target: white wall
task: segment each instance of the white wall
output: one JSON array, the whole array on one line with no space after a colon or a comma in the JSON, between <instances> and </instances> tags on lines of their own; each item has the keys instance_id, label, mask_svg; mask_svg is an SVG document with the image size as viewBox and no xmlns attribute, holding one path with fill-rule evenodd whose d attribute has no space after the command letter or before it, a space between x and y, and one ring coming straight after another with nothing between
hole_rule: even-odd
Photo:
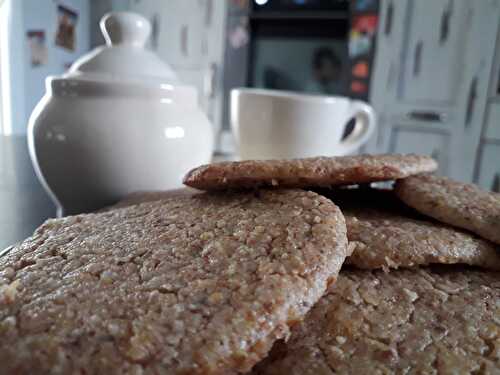
<instances>
[{"instance_id":1,"label":"white wall","mask_svg":"<svg viewBox=\"0 0 500 375\"><path fill-rule=\"evenodd\" d=\"M89 0L31 0L6 0L2 7L6 6L7 24L7 40L8 44L2 52L8 54L3 61L7 61L6 73L2 79L8 79L9 90L3 94L8 95L7 106L4 110L9 115L3 127L5 133L20 134L25 134L29 117L34 107L43 95L45 91L45 78L50 75L60 75L66 70L65 64L71 63L89 50L90 42L89 26L90 22L90 5ZM57 4L65 6L79 13L76 29L76 46L75 51L69 51L54 45L57 26ZM25 33L30 30L44 30L46 34L46 40L48 51L48 60L46 65L32 67L30 61L30 48Z\"/></svg>"},{"instance_id":2,"label":"white wall","mask_svg":"<svg viewBox=\"0 0 500 375\"><path fill-rule=\"evenodd\" d=\"M18 124L24 121L24 106L25 106L23 93L24 89L24 77L23 70L19 63L23 58L24 51L20 34L22 31L22 17L23 1L15 0L6 0L2 3L0 23L1 30L0 35L2 39L2 84L3 116L2 131L8 134L14 132L14 124Z\"/></svg>"},{"instance_id":3,"label":"white wall","mask_svg":"<svg viewBox=\"0 0 500 375\"><path fill-rule=\"evenodd\" d=\"M3 122L2 124L4 113L2 109L3 103L2 91L3 93L2 74L2 53L3 37L2 39L3 32L2 27L3 23L1 6L2 4L2 0L0 0L0 134L4 133L3 132Z\"/></svg>"}]
</instances>

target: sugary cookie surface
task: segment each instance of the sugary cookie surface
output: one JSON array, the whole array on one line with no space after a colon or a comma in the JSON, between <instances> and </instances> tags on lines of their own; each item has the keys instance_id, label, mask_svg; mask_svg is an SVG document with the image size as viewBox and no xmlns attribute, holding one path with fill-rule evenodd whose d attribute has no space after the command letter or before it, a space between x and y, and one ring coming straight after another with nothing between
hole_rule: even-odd
<instances>
[{"instance_id":1,"label":"sugary cookie surface","mask_svg":"<svg viewBox=\"0 0 500 375\"><path fill-rule=\"evenodd\" d=\"M380 271L342 271L336 283L309 313L303 323L294 328L287 344L278 345L274 347L269 358L257 366L254 372L260 374L312 374L319 375L342 374L480 374L497 374L500 367L500 277L499 273L448 267L412 270L400 270L387 273Z\"/></svg>"},{"instance_id":2,"label":"sugary cookie surface","mask_svg":"<svg viewBox=\"0 0 500 375\"><path fill-rule=\"evenodd\" d=\"M395 191L402 201L424 214L446 223L469 230L495 243L500 244L500 194L482 190L477 185L463 183L444 177L426 174L422 174L404 179L397 182Z\"/></svg>"},{"instance_id":3,"label":"sugary cookie surface","mask_svg":"<svg viewBox=\"0 0 500 375\"><path fill-rule=\"evenodd\" d=\"M500 270L500 246L461 229L440 223L433 219L420 214L407 206L396 198L393 191L373 189L339 189L322 192L340 207L345 217L349 242L353 252L346 262L359 268L368 269L375 269L382 268L386 270L402 267L414 267L433 264L468 264L494 270Z\"/></svg>"},{"instance_id":4,"label":"sugary cookie surface","mask_svg":"<svg viewBox=\"0 0 500 375\"><path fill-rule=\"evenodd\" d=\"M201 194L194 197L181 196L98 214L83 215L48 221L31 237L0 259L0 360L2 373L17 374L58 373L113 374L223 374L249 370L255 363L264 357L274 341L287 335L290 324L298 321L321 296L329 283L333 282L347 253L345 222L338 208L330 201L314 193L295 190L282 190L235 194Z\"/></svg>"},{"instance_id":5,"label":"sugary cookie surface","mask_svg":"<svg viewBox=\"0 0 500 375\"><path fill-rule=\"evenodd\" d=\"M184 178L183 184L203 190L218 190L230 188L251 188L263 186L301 188L325 187L391 180L402 178L418 173L431 172L437 169L437 164L431 157L411 154L406 155L390 154L384 155L364 155L333 157L317 157L300 159L278 160L253 160L234 162L222 162L201 166L190 171Z\"/></svg>"}]
</instances>

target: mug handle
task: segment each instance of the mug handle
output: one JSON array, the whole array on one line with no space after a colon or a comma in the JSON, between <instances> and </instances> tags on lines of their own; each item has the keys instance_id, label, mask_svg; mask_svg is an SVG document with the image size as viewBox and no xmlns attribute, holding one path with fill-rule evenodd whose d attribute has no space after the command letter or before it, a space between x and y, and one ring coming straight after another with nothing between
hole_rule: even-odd
<instances>
[{"instance_id":1,"label":"mug handle","mask_svg":"<svg viewBox=\"0 0 500 375\"><path fill-rule=\"evenodd\" d=\"M376 123L376 116L373 108L369 105L361 101L352 101L350 105L348 118L355 118L355 123L354 128L347 138L340 142L340 147L341 155L346 155L353 152L367 141L375 129Z\"/></svg>"}]
</instances>

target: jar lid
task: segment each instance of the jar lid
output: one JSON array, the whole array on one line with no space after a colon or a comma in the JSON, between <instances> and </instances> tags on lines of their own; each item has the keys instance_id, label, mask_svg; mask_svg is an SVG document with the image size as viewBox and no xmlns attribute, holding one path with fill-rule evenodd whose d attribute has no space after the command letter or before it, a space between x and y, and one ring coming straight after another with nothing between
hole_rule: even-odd
<instances>
[{"instance_id":1,"label":"jar lid","mask_svg":"<svg viewBox=\"0 0 500 375\"><path fill-rule=\"evenodd\" d=\"M97 82L144 83L177 84L179 80L173 70L154 53L146 49L145 45L151 32L151 24L145 17L131 12L113 12L104 16L100 22L100 27L106 41L106 45L98 47L89 53L78 59L71 67L67 73L63 75L63 79L73 79Z\"/></svg>"}]
</instances>

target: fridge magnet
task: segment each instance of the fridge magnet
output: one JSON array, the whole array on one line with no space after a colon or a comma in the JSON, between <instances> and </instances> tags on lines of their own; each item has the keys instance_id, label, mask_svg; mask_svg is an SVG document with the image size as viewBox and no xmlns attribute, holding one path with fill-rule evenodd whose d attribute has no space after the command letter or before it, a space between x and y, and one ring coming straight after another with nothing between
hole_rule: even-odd
<instances>
[{"instance_id":1,"label":"fridge magnet","mask_svg":"<svg viewBox=\"0 0 500 375\"><path fill-rule=\"evenodd\" d=\"M45 31L41 30L31 30L27 32L27 38L29 46L31 58L31 65L34 67L43 65L47 64L48 58L48 48L47 48Z\"/></svg>"},{"instance_id":2,"label":"fridge magnet","mask_svg":"<svg viewBox=\"0 0 500 375\"><path fill-rule=\"evenodd\" d=\"M231 0L230 5L230 7L235 9L236 10L243 10L248 9L249 5L249 1L247 0Z\"/></svg>"},{"instance_id":3,"label":"fridge magnet","mask_svg":"<svg viewBox=\"0 0 500 375\"><path fill-rule=\"evenodd\" d=\"M368 78L369 72L369 66L368 62L364 61L361 61L357 63L352 67L352 74L354 77L361 78Z\"/></svg>"},{"instance_id":4,"label":"fridge magnet","mask_svg":"<svg viewBox=\"0 0 500 375\"><path fill-rule=\"evenodd\" d=\"M349 37L349 57L356 57L370 53L374 39L377 27L378 17L377 15L362 15L354 18Z\"/></svg>"},{"instance_id":5,"label":"fridge magnet","mask_svg":"<svg viewBox=\"0 0 500 375\"><path fill-rule=\"evenodd\" d=\"M248 29L248 21L245 17L241 17L238 24L233 28L229 32L229 43L233 49L238 49L243 47L248 44L250 39Z\"/></svg>"},{"instance_id":6,"label":"fridge magnet","mask_svg":"<svg viewBox=\"0 0 500 375\"><path fill-rule=\"evenodd\" d=\"M372 11L376 11L378 6L378 0L356 0L355 3L355 10L359 12Z\"/></svg>"},{"instance_id":7,"label":"fridge magnet","mask_svg":"<svg viewBox=\"0 0 500 375\"><path fill-rule=\"evenodd\" d=\"M71 51L75 51L76 41L76 26L78 18L78 14L77 12L59 4L57 8L58 18L58 23L55 43L56 45Z\"/></svg>"},{"instance_id":8,"label":"fridge magnet","mask_svg":"<svg viewBox=\"0 0 500 375\"><path fill-rule=\"evenodd\" d=\"M365 15L361 15L354 18L352 29L361 33L371 36L375 34L377 27L378 19L378 15L370 14Z\"/></svg>"},{"instance_id":9,"label":"fridge magnet","mask_svg":"<svg viewBox=\"0 0 500 375\"><path fill-rule=\"evenodd\" d=\"M368 88L366 84L362 82L358 81L352 81L350 87L351 92L358 94L364 94L368 92Z\"/></svg>"},{"instance_id":10,"label":"fridge magnet","mask_svg":"<svg viewBox=\"0 0 500 375\"><path fill-rule=\"evenodd\" d=\"M350 34L349 41L349 56L352 58L368 54L371 48L371 38L367 35L359 32L353 29Z\"/></svg>"}]
</instances>

